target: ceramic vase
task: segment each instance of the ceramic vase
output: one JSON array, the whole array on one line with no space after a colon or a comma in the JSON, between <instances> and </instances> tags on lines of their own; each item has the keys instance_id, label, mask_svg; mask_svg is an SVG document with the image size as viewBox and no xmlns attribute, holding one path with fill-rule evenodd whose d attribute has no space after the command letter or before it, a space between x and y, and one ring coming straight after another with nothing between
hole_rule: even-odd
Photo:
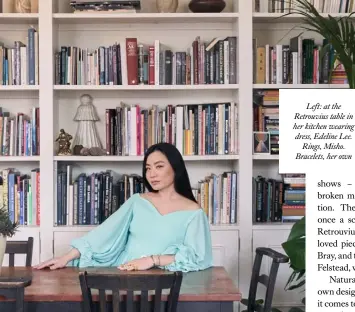
<instances>
[{"instance_id":1,"label":"ceramic vase","mask_svg":"<svg viewBox=\"0 0 355 312\"><path fill-rule=\"evenodd\" d=\"M7 237L0 234L0 268L2 267L5 251L6 247Z\"/></svg>"},{"instance_id":2,"label":"ceramic vase","mask_svg":"<svg viewBox=\"0 0 355 312\"><path fill-rule=\"evenodd\" d=\"M31 0L31 13L37 13L39 12L38 3L39 0Z\"/></svg>"},{"instance_id":3,"label":"ceramic vase","mask_svg":"<svg viewBox=\"0 0 355 312\"><path fill-rule=\"evenodd\" d=\"M2 0L2 13L14 13L14 0Z\"/></svg>"},{"instance_id":4,"label":"ceramic vase","mask_svg":"<svg viewBox=\"0 0 355 312\"><path fill-rule=\"evenodd\" d=\"M175 13L177 9L178 5L178 0L156 0L156 6L159 13Z\"/></svg>"},{"instance_id":5,"label":"ceramic vase","mask_svg":"<svg viewBox=\"0 0 355 312\"><path fill-rule=\"evenodd\" d=\"M30 13L31 11L31 0L14 0L15 2L15 7L14 5L15 13Z\"/></svg>"},{"instance_id":6,"label":"ceramic vase","mask_svg":"<svg viewBox=\"0 0 355 312\"><path fill-rule=\"evenodd\" d=\"M225 1L223 0L191 0L188 6L191 11L195 13L219 13L223 11L226 5Z\"/></svg>"}]
</instances>

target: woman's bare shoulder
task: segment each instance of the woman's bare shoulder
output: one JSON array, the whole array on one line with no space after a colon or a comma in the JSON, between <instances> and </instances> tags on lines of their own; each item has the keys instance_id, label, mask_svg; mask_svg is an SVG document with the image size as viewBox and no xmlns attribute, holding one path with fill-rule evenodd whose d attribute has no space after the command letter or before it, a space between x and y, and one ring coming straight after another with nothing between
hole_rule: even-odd
<instances>
[{"instance_id":1,"label":"woman's bare shoulder","mask_svg":"<svg viewBox=\"0 0 355 312\"><path fill-rule=\"evenodd\" d=\"M183 203L184 201L184 206L186 210L196 210L201 209L200 205L194 201L190 199L183 197L182 198Z\"/></svg>"}]
</instances>

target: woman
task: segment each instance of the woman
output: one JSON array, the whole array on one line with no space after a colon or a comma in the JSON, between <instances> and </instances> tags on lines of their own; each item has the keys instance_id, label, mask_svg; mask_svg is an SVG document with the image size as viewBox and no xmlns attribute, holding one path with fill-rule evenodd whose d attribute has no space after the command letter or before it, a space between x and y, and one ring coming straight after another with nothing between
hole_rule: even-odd
<instances>
[{"instance_id":1,"label":"woman","mask_svg":"<svg viewBox=\"0 0 355 312\"><path fill-rule=\"evenodd\" d=\"M73 249L64 256L52 259L34 267L40 269L47 267L54 269L62 268L69 264L80 267L100 267L117 266L122 270L145 270L156 267L172 271L180 271L184 272L202 270L212 266L212 250L208 219L205 213L198 205L193 195L183 159L176 147L167 143L160 143L150 147L145 154L143 165L143 177L145 185L149 192L142 194L134 194L113 214L99 226L84 236L72 241L71 245Z\"/></svg>"}]
</instances>

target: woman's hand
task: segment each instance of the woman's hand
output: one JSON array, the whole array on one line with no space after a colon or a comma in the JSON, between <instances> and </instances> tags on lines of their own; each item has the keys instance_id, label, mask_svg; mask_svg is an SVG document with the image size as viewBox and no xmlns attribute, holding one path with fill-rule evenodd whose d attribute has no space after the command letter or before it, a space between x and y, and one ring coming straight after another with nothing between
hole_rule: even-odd
<instances>
[{"instance_id":1,"label":"woman's hand","mask_svg":"<svg viewBox=\"0 0 355 312\"><path fill-rule=\"evenodd\" d=\"M144 257L142 258L133 260L128 262L124 264L119 266L118 269L123 270L129 271L136 270L147 270L153 267L154 265L154 263L151 257Z\"/></svg>"},{"instance_id":2,"label":"woman's hand","mask_svg":"<svg viewBox=\"0 0 355 312\"><path fill-rule=\"evenodd\" d=\"M52 270L58 269L66 267L67 263L68 263L72 260L80 258L80 251L75 248L73 248L66 254L61 257L57 257L44 262L39 264L39 265L33 267L33 268L38 269L42 269L48 267Z\"/></svg>"},{"instance_id":3,"label":"woman's hand","mask_svg":"<svg viewBox=\"0 0 355 312\"><path fill-rule=\"evenodd\" d=\"M63 256L62 257L54 258L44 262L36 266L33 267L36 269L42 269L48 267L52 270L60 269L66 267L67 263L69 262L67 258L68 257Z\"/></svg>"}]
</instances>

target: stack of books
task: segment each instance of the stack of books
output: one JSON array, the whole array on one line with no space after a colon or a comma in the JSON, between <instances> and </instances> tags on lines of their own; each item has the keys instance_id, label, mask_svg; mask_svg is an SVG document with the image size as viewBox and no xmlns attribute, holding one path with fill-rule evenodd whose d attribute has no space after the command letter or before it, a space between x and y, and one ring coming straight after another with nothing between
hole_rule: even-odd
<instances>
[{"instance_id":1,"label":"stack of books","mask_svg":"<svg viewBox=\"0 0 355 312\"><path fill-rule=\"evenodd\" d=\"M83 12L136 12L141 9L140 0L108 0L110 1L104 0L70 0L70 6L74 9L74 13Z\"/></svg>"}]
</instances>

